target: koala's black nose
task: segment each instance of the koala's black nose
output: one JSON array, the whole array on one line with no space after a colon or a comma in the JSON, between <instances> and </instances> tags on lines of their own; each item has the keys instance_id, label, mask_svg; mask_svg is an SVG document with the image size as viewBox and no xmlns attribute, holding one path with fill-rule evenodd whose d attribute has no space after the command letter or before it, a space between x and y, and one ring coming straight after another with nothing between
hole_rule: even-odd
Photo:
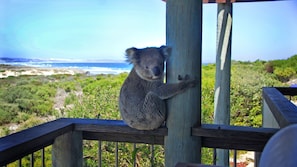
<instances>
[{"instance_id":1,"label":"koala's black nose","mask_svg":"<svg viewBox=\"0 0 297 167\"><path fill-rule=\"evenodd\" d=\"M153 74L156 76L162 75L161 74L161 72L159 68L158 67L154 67L152 70Z\"/></svg>"}]
</instances>

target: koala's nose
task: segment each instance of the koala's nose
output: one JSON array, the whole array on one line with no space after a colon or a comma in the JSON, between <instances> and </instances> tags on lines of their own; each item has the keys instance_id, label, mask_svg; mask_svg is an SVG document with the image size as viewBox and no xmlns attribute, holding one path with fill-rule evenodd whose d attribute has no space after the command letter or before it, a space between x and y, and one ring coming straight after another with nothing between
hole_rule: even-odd
<instances>
[{"instance_id":1,"label":"koala's nose","mask_svg":"<svg viewBox=\"0 0 297 167\"><path fill-rule=\"evenodd\" d=\"M161 74L161 72L159 68L158 67L154 67L152 70L153 74L156 76L162 75Z\"/></svg>"}]
</instances>

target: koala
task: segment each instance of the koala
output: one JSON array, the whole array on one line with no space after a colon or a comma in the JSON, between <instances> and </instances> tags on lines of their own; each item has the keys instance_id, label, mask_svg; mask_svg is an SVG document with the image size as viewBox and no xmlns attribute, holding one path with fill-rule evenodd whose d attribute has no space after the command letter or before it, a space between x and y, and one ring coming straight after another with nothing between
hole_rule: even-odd
<instances>
[{"instance_id":1,"label":"koala","mask_svg":"<svg viewBox=\"0 0 297 167\"><path fill-rule=\"evenodd\" d=\"M196 84L195 80L191 79L187 76L183 78L179 76L177 77L180 82L169 84L164 83L164 63L169 57L171 52L171 48L166 46L161 46L160 48L154 47L150 47L139 49L133 47L126 50L127 61L134 65L131 71L121 87L119 99L119 107L122 118L130 127L140 130L152 130L161 126L164 122L166 118L166 107L165 100L185 91L187 89L195 86Z\"/></svg>"}]
</instances>

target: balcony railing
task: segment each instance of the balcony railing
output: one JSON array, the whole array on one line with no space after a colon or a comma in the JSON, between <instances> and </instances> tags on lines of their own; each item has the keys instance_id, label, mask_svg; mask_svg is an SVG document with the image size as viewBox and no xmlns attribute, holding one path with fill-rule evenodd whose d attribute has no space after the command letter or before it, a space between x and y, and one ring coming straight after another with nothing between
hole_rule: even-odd
<instances>
[{"instance_id":1,"label":"balcony railing","mask_svg":"<svg viewBox=\"0 0 297 167\"><path fill-rule=\"evenodd\" d=\"M53 166L82 166L83 162L83 153L82 146L83 140L92 140L118 142L141 143L156 145L164 145L164 138L167 134L167 128L163 127L152 131L141 131L130 128L123 121L117 120L79 119L62 118L57 120L50 122L31 128L0 138L0 166L4 166L12 162L17 161L21 164L21 158L25 156L30 155L32 161L34 161L33 153L40 150L44 156L44 148L48 146L52 145L52 162ZM263 88L263 124L263 128L246 127L204 124L199 127L192 127L192 135L201 137L202 147L213 148L233 149L240 150L246 150L258 152L262 152L265 145L272 135L276 133L279 129L291 124L297 123L297 108L285 95L293 96L297 94L297 90L293 88ZM154 152L154 147L150 146L152 152ZM44 165L44 160L41 160L41 164ZM150 166L154 166L153 161ZM154 157L154 153L152 153L152 158Z\"/></svg>"},{"instance_id":2,"label":"balcony railing","mask_svg":"<svg viewBox=\"0 0 297 167\"><path fill-rule=\"evenodd\" d=\"M297 95L297 88L276 87L274 88L263 88L263 126L266 127L283 128L291 124L296 124L297 122L297 109L296 105L291 102L292 97Z\"/></svg>"}]
</instances>

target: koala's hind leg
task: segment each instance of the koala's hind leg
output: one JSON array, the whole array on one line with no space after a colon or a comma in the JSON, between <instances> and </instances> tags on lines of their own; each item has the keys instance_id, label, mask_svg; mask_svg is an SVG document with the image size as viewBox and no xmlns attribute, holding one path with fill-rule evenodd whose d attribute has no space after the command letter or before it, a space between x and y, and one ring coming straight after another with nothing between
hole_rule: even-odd
<instances>
[{"instance_id":1,"label":"koala's hind leg","mask_svg":"<svg viewBox=\"0 0 297 167\"><path fill-rule=\"evenodd\" d=\"M165 120L166 116L166 109L165 102L158 97L155 93L151 92L149 92L146 96L143 105L142 112L146 120L145 122L147 122L147 130L151 130L160 127Z\"/></svg>"}]
</instances>

